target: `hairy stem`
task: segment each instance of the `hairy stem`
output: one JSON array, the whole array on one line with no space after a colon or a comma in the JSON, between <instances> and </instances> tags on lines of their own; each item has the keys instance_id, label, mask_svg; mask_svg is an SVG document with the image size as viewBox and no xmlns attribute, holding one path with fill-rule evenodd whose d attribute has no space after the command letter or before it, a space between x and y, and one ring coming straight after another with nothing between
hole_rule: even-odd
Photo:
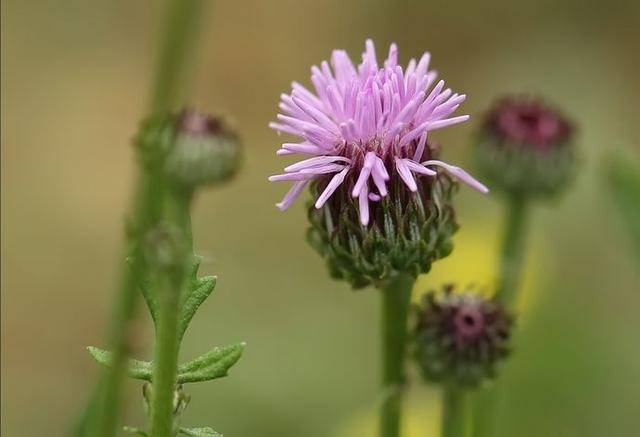
<instances>
[{"instance_id":1,"label":"hairy stem","mask_svg":"<svg viewBox=\"0 0 640 437\"><path fill-rule=\"evenodd\" d=\"M443 388L441 426L441 437L465 437L469 429L469 420L466 401L466 395L464 389L450 385L445 385Z\"/></svg>"},{"instance_id":2,"label":"hairy stem","mask_svg":"<svg viewBox=\"0 0 640 437\"><path fill-rule=\"evenodd\" d=\"M411 291L416 278L405 274L400 274L390 280L381 291L383 296L382 313L382 342L383 364L382 381L383 397L380 415L380 437L398 437L400 433L401 410L404 384L405 380L405 363L407 336L407 317Z\"/></svg>"},{"instance_id":3,"label":"hairy stem","mask_svg":"<svg viewBox=\"0 0 640 437\"><path fill-rule=\"evenodd\" d=\"M510 198L506 204L507 211L504 236L501 250L500 269L496 299L502 303L506 309L513 311L516 306L524 258L527 233L528 204L526 199L515 196ZM475 394L473 404L473 437L493 437L495 433L495 424L502 388L499 380L491 386Z\"/></svg>"}]
</instances>

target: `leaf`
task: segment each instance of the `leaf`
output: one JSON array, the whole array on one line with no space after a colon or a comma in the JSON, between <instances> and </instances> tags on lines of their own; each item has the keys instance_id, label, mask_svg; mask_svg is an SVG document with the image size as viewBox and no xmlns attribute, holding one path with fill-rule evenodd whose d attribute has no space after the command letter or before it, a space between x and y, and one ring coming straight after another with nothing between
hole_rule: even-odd
<instances>
[{"instance_id":1,"label":"leaf","mask_svg":"<svg viewBox=\"0 0 640 437\"><path fill-rule=\"evenodd\" d=\"M200 428L180 428L180 433L188 436L195 437L223 437L222 434L218 433L209 427L202 427Z\"/></svg>"},{"instance_id":2,"label":"leaf","mask_svg":"<svg viewBox=\"0 0 640 437\"><path fill-rule=\"evenodd\" d=\"M177 383L200 382L227 376L229 369L238 361L244 350L246 345L244 342L238 344L222 347L217 347L195 359L183 364L178 367Z\"/></svg>"},{"instance_id":3,"label":"leaf","mask_svg":"<svg viewBox=\"0 0 640 437\"><path fill-rule=\"evenodd\" d=\"M191 282L189 293L181 307L178 325L179 338L182 338L191 320L200 306L212 292L215 287L217 279L215 276L207 276L198 278Z\"/></svg>"},{"instance_id":4,"label":"leaf","mask_svg":"<svg viewBox=\"0 0 640 437\"><path fill-rule=\"evenodd\" d=\"M129 433L134 434L141 436L147 437L147 433L141 429L139 428L124 426L123 429L124 431Z\"/></svg>"},{"instance_id":5,"label":"leaf","mask_svg":"<svg viewBox=\"0 0 640 437\"><path fill-rule=\"evenodd\" d=\"M148 362L131 359L128 361L127 372L130 377L142 380L151 381L153 370L152 363ZM112 352L89 346L87 349L91 356L100 364L106 367L111 367L113 356Z\"/></svg>"}]
</instances>

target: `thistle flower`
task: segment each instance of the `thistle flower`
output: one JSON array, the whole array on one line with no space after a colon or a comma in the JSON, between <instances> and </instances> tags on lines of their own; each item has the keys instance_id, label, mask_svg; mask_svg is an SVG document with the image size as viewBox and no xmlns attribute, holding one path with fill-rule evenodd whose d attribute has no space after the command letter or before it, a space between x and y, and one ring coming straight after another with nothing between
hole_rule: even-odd
<instances>
[{"instance_id":1,"label":"thistle flower","mask_svg":"<svg viewBox=\"0 0 640 437\"><path fill-rule=\"evenodd\" d=\"M332 70L326 61L311 69L315 94L298 83L293 81L291 94L282 94L280 106L282 112L270 126L279 132L294 135L302 140L297 143L284 143L278 154L303 154L311 157L285 167L285 173L269 177L270 181L294 181L293 187L277 205L282 210L287 209L311 181L328 180L313 205L319 210L337 190L347 190L358 202L359 220L366 227L371 219L370 205L389 195L389 187L394 179L400 179L409 192L418 192L416 177L433 177L437 175L435 168L439 168L483 193L488 189L460 168L430 157L427 142L428 132L468 120L468 115L449 117L467 97L445 89L443 80L434 85L437 73L429 70L430 53L425 53L418 62L412 58L405 71L398 63L398 52L395 44L391 45L387 59L379 67L373 42L368 39L361 64L356 68L344 50L334 50L331 60Z\"/></svg>"},{"instance_id":2,"label":"thistle flower","mask_svg":"<svg viewBox=\"0 0 640 437\"><path fill-rule=\"evenodd\" d=\"M570 122L557 110L549 106L540 98L531 96L507 96L497 101L488 112L485 118L476 149L476 159L481 170L490 182L503 192L520 196L551 196L561 192L573 175L575 164L575 151L572 143L573 135L573 128Z\"/></svg>"},{"instance_id":3,"label":"thistle flower","mask_svg":"<svg viewBox=\"0 0 640 437\"><path fill-rule=\"evenodd\" d=\"M437 159L439 149L426 140L429 132L465 121L469 116L451 116L466 98L445 88L443 80L436 83L436 73L429 70L430 55L426 53L417 61L412 58L405 71L399 64L396 44L391 45L387 59L379 66L372 40L367 40L361 63L356 68L344 50L333 51L330 65L326 61L311 69L315 93L294 81L291 94L281 96L279 120L269 125L279 132L299 137L299 143L283 143L278 155L300 154L308 157L285 168L285 173L269 177L270 181L293 181L293 186L277 206L286 210L308 185L314 197L309 213L311 228L308 236L312 245L328 262L333 277L346 279L356 288L380 282L399 272L416 275L429 270L433 260L447 255L452 247L450 237L457 228L450 200L456 185L451 178L456 178L485 194L488 189L460 168Z\"/></svg>"},{"instance_id":4,"label":"thistle flower","mask_svg":"<svg viewBox=\"0 0 640 437\"><path fill-rule=\"evenodd\" d=\"M447 285L439 294L433 291L423 296L421 304L415 308L416 321L414 329L414 357L426 380L438 382L445 381L463 385L473 386L486 378L495 376L497 363L508 355L510 350L509 341L513 323L512 317L494 300L488 300L473 291L456 292L453 286Z\"/></svg>"}]
</instances>

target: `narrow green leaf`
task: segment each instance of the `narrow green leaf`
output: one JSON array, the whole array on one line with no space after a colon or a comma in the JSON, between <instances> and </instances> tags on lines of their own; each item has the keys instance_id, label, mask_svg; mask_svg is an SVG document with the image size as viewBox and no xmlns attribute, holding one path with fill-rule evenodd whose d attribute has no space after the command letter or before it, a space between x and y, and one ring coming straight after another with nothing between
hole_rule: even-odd
<instances>
[{"instance_id":1,"label":"narrow green leaf","mask_svg":"<svg viewBox=\"0 0 640 437\"><path fill-rule=\"evenodd\" d=\"M217 347L195 359L183 364L178 367L177 383L182 383L206 381L226 376L229 369L238 361L244 350L246 343L240 343L234 345L222 347Z\"/></svg>"},{"instance_id":2,"label":"narrow green leaf","mask_svg":"<svg viewBox=\"0 0 640 437\"><path fill-rule=\"evenodd\" d=\"M153 370L151 362L142 361L130 359L128 362L127 372L130 377L136 379L151 381ZM112 362L112 352L89 346L87 349L91 356L100 364L106 367L110 367Z\"/></svg>"},{"instance_id":3,"label":"narrow green leaf","mask_svg":"<svg viewBox=\"0 0 640 437\"><path fill-rule=\"evenodd\" d=\"M124 426L123 429L126 432L137 435L147 437L147 433L141 429L139 428Z\"/></svg>"},{"instance_id":4,"label":"narrow green leaf","mask_svg":"<svg viewBox=\"0 0 640 437\"><path fill-rule=\"evenodd\" d=\"M188 436L195 437L223 437L222 434L215 432L212 428L208 427L203 427L199 428L180 428L180 433Z\"/></svg>"},{"instance_id":5,"label":"narrow green leaf","mask_svg":"<svg viewBox=\"0 0 640 437\"><path fill-rule=\"evenodd\" d=\"M214 276L207 276L195 279L191 284L191 288L181 308L178 328L179 338L182 338L189 324L199 307L204 302L214 289L216 284L217 278Z\"/></svg>"}]
</instances>

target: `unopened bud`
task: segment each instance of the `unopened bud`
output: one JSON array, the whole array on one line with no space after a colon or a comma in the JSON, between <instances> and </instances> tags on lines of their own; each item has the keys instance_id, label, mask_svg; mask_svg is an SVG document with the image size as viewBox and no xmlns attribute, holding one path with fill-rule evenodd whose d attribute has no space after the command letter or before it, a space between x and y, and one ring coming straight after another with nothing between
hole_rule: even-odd
<instances>
[{"instance_id":1,"label":"unopened bud","mask_svg":"<svg viewBox=\"0 0 640 437\"><path fill-rule=\"evenodd\" d=\"M495 376L497 363L509 355L510 350L509 342L513 325L512 317L495 301L486 299L481 295L471 291L455 292L453 286L446 286L441 293L430 292L424 296L419 306L415 308L416 320L413 336L414 342L414 357L427 381L452 383L463 386L475 386L483 380Z\"/></svg>"},{"instance_id":2,"label":"unopened bud","mask_svg":"<svg viewBox=\"0 0 640 437\"><path fill-rule=\"evenodd\" d=\"M231 178L237 170L240 164L240 146L237 134L232 130L227 121L220 117L215 117L195 109L185 109L175 119L175 137L174 144L167 157L166 166L168 175L184 186L191 187L207 185L223 182Z\"/></svg>"},{"instance_id":3,"label":"unopened bud","mask_svg":"<svg viewBox=\"0 0 640 437\"><path fill-rule=\"evenodd\" d=\"M510 96L497 101L486 115L476 148L476 161L489 186L509 195L516 195L522 197L550 197L562 192L573 176L575 168L575 152L573 142L573 128L570 122L557 110L547 105L540 98L524 96Z\"/></svg>"}]
</instances>

